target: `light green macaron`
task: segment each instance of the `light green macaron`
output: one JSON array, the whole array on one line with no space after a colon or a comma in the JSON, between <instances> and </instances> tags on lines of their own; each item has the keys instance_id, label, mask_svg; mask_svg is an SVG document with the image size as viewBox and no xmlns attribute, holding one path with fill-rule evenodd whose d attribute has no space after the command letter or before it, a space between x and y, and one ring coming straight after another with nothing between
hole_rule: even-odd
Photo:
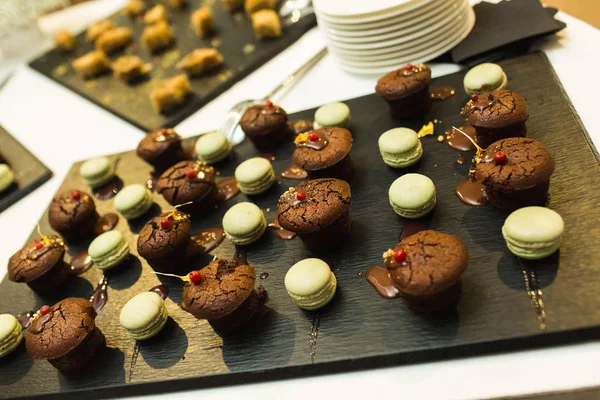
<instances>
[{"instance_id":1,"label":"light green macaron","mask_svg":"<svg viewBox=\"0 0 600 400\"><path fill-rule=\"evenodd\" d=\"M120 323L127 331L131 338L138 340L144 340L155 336L163 329L168 319L169 315L163 299L156 292L145 292L137 295L128 301L122 309L120 315Z\"/></svg>"},{"instance_id":2,"label":"light green macaron","mask_svg":"<svg viewBox=\"0 0 600 400\"><path fill-rule=\"evenodd\" d=\"M514 255L526 259L540 259L549 256L558 250L561 242L564 230L564 222L561 216L556 212L547 208L534 206L519 209L511 213L506 219L502 228L502 233L509 249Z\"/></svg>"},{"instance_id":3,"label":"light green macaron","mask_svg":"<svg viewBox=\"0 0 600 400\"><path fill-rule=\"evenodd\" d=\"M102 234L95 238L91 243L88 249L88 253L92 260L99 269L104 270L110 269L117 266L129 256L130 250L129 246L122 233L114 230Z\"/></svg>"},{"instance_id":4,"label":"light green macaron","mask_svg":"<svg viewBox=\"0 0 600 400\"><path fill-rule=\"evenodd\" d=\"M261 209L252 203L246 202L242 202L231 207L225 214L222 221L223 228L228 239L233 243L239 245L246 245L257 241L263 234L267 227L267 222Z\"/></svg>"},{"instance_id":5,"label":"light green macaron","mask_svg":"<svg viewBox=\"0 0 600 400\"><path fill-rule=\"evenodd\" d=\"M2 192L9 188L13 183L15 180L15 176L13 170L6 164L0 164L0 192Z\"/></svg>"},{"instance_id":6,"label":"light green macaron","mask_svg":"<svg viewBox=\"0 0 600 400\"><path fill-rule=\"evenodd\" d=\"M85 161L80 167L80 175L89 186L94 187L99 187L109 182L115 176L114 164L108 157L101 157Z\"/></svg>"},{"instance_id":7,"label":"light green macaron","mask_svg":"<svg viewBox=\"0 0 600 400\"><path fill-rule=\"evenodd\" d=\"M224 134L217 131L213 131L200 136L196 142L195 149L198 160L205 162L208 164L214 164L228 157L232 150L232 145Z\"/></svg>"},{"instance_id":8,"label":"light green macaron","mask_svg":"<svg viewBox=\"0 0 600 400\"><path fill-rule=\"evenodd\" d=\"M125 187L114 197L114 205L116 210L128 220L137 218L143 215L151 208L153 203L152 194L144 185L138 184L133 184Z\"/></svg>"},{"instance_id":9,"label":"light green macaron","mask_svg":"<svg viewBox=\"0 0 600 400\"><path fill-rule=\"evenodd\" d=\"M249 195L256 195L266 191L275 183L275 174L272 166L269 160L261 157L254 157L243 162L235 169L235 177L239 185L240 191Z\"/></svg>"},{"instance_id":10,"label":"light green macaron","mask_svg":"<svg viewBox=\"0 0 600 400\"><path fill-rule=\"evenodd\" d=\"M406 128L394 128L383 133L378 140L378 144L383 161L388 165L395 168L400 168L407 167L416 163L421 159L423 152L422 144L417 134L414 130Z\"/></svg>"},{"instance_id":11,"label":"light green macaron","mask_svg":"<svg viewBox=\"0 0 600 400\"><path fill-rule=\"evenodd\" d=\"M504 71L499 65L491 63L484 63L471 68L465 75L463 83L465 90L468 94L478 94L489 91L503 89L507 84L507 77Z\"/></svg>"},{"instance_id":12,"label":"light green macaron","mask_svg":"<svg viewBox=\"0 0 600 400\"><path fill-rule=\"evenodd\" d=\"M431 179L426 176L415 173L410 173L400 177L393 182L389 189L389 201L395 212L399 215L405 218L413 219L421 217L427 214L435 207L436 201L436 191L435 186Z\"/></svg>"},{"instance_id":13,"label":"light green macaron","mask_svg":"<svg viewBox=\"0 0 600 400\"><path fill-rule=\"evenodd\" d=\"M339 102L323 105L317 109L314 116L314 128L317 129L324 127L339 127L344 128L347 126L350 119L350 109L346 104Z\"/></svg>"},{"instance_id":14,"label":"light green macaron","mask_svg":"<svg viewBox=\"0 0 600 400\"><path fill-rule=\"evenodd\" d=\"M14 351L18 347L21 342L23 337L22 332L22 328L17 318L10 314L0 314L0 359Z\"/></svg>"},{"instance_id":15,"label":"light green macaron","mask_svg":"<svg viewBox=\"0 0 600 400\"><path fill-rule=\"evenodd\" d=\"M296 304L300 307L307 310L315 310L321 308L330 302L334 297L337 287L337 281L335 276L331 271L328 264L321 259L313 258L309 258L300 261L292 266L288 271L285 277L285 286L288 293Z\"/></svg>"}]
</instances>

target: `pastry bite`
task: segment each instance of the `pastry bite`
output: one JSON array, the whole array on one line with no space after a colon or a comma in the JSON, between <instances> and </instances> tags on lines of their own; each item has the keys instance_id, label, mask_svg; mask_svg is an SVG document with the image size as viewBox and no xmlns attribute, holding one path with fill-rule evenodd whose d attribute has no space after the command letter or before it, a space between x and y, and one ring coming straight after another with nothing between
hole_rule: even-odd
<instances>
[{"instance_id":1,"label":"pastry bite","mask_svg":"<svg viewBox=\"0 0 600 400\"><path fill-rule=\"evenodd\" d=\"M241 10L244 8L244 0L222 0L223 3L226 9L229 13L232 13L236 11Z\"/></svg>"},{"instance_id":2,"label":"pastry bite","mask_svg":"<svg viewBox=\"0 0 600 400\"><path fill-rule=\"evenodd\" d=\"M141 38L143 44L150 52L155 53L168 47L174 42L174 35L172 30L166 21L160 21L146 27L143 32Z\"/></svg>"},{"instance_id":3,"label":"pastry bite","mask_svg":"<svg viewBox=\"0 0 600 400\"><path fill-rule=\"evenodd\" d=\"M429 90L429 86L431 81L431 70L423 64L413 65L409 63L404 67L386 74L378 80L375 90L377 95L387 102L391 117L400 119L422 117L429 108L431 102Z\"/></svg>"},{"instance_id":4,"label":"pastry bite","mask_svg":"<svg viewBox=\"0 0 600 400\"><path fill-rule=\"evenodd\" d=\"M107 31L101 34L95 41L96 49L102 51L107 54L113 53L121 50L131 42L132 38L132 32L130 28L124 27L118 27Z\"/></svg>"},{"instance_id":5,"label":"pastry bite","mask_svg":"<svg viewBox=\"0 0 600 400\"><path fill-rule=\"evenodd\" d=\"M186 75L181 74L173 77L162 80L153 88L150 94L150 99L155 110L160 113L165 113L181 106L185 101L191 90L191 85Z\"/></svg>"},{"instance_id":6,"label":"pastry bite","mask_svg":"<svg viewBox=\"0 0 600 400\"><path fill-rule=\"evenodd\" d=\"M52 201L49 208L48 217L50 226L58 233L69 243L76 243L86 239L93 235L95 226L99 218L94 201L91 195L78 190L73 190L58 194Z\"/></svg>"},{"instance_id":7,"label":"pastry bite","mask_svg":"<svg viewBox=\"0 0 600 400\"><path fill-rule=\"evenodd\" d=\"M13 170L6 164L0 164L0 193L1 193L7 190L14 184L15 180L15 175Z\"/></svg>"},{"instance_id":8,"label":"pastry bite","mask_svg":"<svg viewBox=\"0 0 600 400\"><path fill-rule=\"evenodd\" d=\"M106 270L111 269L121 264L129 257L130 249L128 244L124 236L120 231L112 230L101 234L92 241L88 249L88 253L95 265L101 270Z\"/></svg>"},{"instance_id":9,"label":"pastry bite","mask_svg":"<svg viewBox=\"0 0 600 400\"><path fill-rule=\"evenodd\" d=\"M200 136L195 144L195 150L197 158L200 161L209 164L215 164L227 158L231 153L233 148L227 137L222 133L217 131L213 131Z\"/></svg>"},{"instance_id":10,"label":"pastry bite","mask_svg":"<svg viewBox=\"0 0 600 400\"><path fill-rule=\"evenodd\" d=\"M253 157L239 164L235 171L235 177L241 192L248 195L257 195L266 191L274 185L275 181L275 174L271 162L263 157Z\"/></svg>"},{"instance_id":11,"label":"pastry bite","mask_svg":"<svg viewBox=\"0 0 600 400\"><path fill-rule=\"evenodd\" d=\"M268 9L265 9L255 12L251 15L253 31L258 39L269 39L281 37L281 25L278 14L274 10Z\"/></svg>"},{"instance_id":12,"label":"pastry bite","mask_svg":"<svg viewBox=\"0 0 600 400\"><path fill-rule=\"evenodd\" d=\"M288 128L293 134L297 135L301 133L312 132L314 129L314 125L312 121L306 120L297 120L293 121L289 121L288 124Z\"/></svg>"},{"instance_id":13,"label":"pastry bite","mask_svg":"<svg viewBox=\"0 0 600 400\"><path fill-rule=\"evenodd\" d=\"M111 66L109 61L105 54L101 51L95 50L97 51L92 51L76 59L72 62L72 66L76 73L85 79L92 78L110 71Z\"/></svg>"},{"instance_id":14,"label":"pastry bite","mask_svg":"<svg viewBox=\"0 0 600 400\"><path fill-rule=\"evenodd\" d=\"M383 161L389 166L395 168L404 168L416 163L421 159L423 152L422 144L417 134L414 130L407 128L394 128L383 133L378 140L378 144Z\"/></svg>"},{"instance_id":15,"label":"pastry bite","mask_svg":"<svg viewBox=\"0 0 600 400\"><path fill-rule=\"evenodd\" d=\"M265 104L259 104L251 106L245 111L240 120L240 126L248 138L260 149L271 149L276 147L289 137L289 133L287 125L288 117L287 113L280 107L274 104L270 101L266 101Z\"/></svg>"},{"instance_id":16,"label":"pastry bite","mask_svg":"<svg viewBox=\"0 0 600 400\"><path fill-rule=\"evenodd\" d=\"M187 206L191 212L200 213L205 213L212 210L213 205L217 202L218 191L215 184L215 178L216 174L214 168L198 161L181 161L168 169L161 175L156 184L156 191L163 196L168 203L174 206L190 202L194 203Z\"/></svg>"},{"instance_id":17,"label":"pastry bite","mask_svg":"<svg viewBox=\"0 0 600 400\"><path fill-rule=\"evenodd\" d=\"M333 298L336 292L337 286L337 279L327 263L320 259L316 258L308 258L298 262L291 267L286 274L284 282L286 290L296 305L301 308L307 310L316 310L321 308L328 304Z\"/></svg>"},{"instance_id":18,"label":"pastry bite","mask_svg":"<svg viewBox=\"0 0 600 400\"><path fill-rule=\"evenodd\" d=\"M181 145L182 139L172 128L163 128L146 135L140 142L137 148L136 154L149 164L153 166L155 170L162 171L180 161L184 158L183 150Z\"/></svg>"},{"instance_id":19,"label":"pastry bite","mask_svg":"<svg viewBox=\"0 0 600 400\"><path fill-rule=\"evenodd\" d=\"M168 321L169 315L164 301L158 293L152 292L144 292L135 296L128 301L121 310L119 319L120 323L133 340L147 340L157 335L164 327Z\"/></svg>"},{"instance_id":20,"label":"pastry bite","mask_svg":"<svg viewBox=\"0 0 600 400\"><path fill-rule=\"evenodd\" d=\"M560 246L564 231L564 222L560 214L550 209L543 207L531 206L518 209L510 214L506 219L502 228L502 233L508 248L515 256L526 259L535 260L547 257L555 253Z\"/></svg>"},{"instance_id":21,"label":"pastry bite","mask_svg":"<svg viewBox=\"0 0 600 400\"><path fill-rule=\"evenodd\" d=\"M353 138L350 132L343 128L329 127L319 129L309 133L304 133L297 135L294 141L296 147L293 154L293 163L297 166L305 170L312 178L323 177L333 177L341 179L347 179L351 176L353 168L351 159L349 155L353 144Z\"/></svg>"},{"instance_id":22,"label":"pastry bite","mask_svg":"<svg viewBox=\"0 0 600 400\"><path fill-rule=\"evenodd\" d=\"M8 355L17 349L23 338L22 327L16 317L10 314L0 314L0 359Z\"/></svg>"},{"instance_id":23,"label":"pastry bite","mask_svg":"<svg viewBox=\"0 0 600 400\"><path fill-rule=\"evenodd\" d=\"M115 28L115 25L111 21L107 20L103 20L93 24L89 27L86 33L86 39L93 42L103 33L107 31Z\"/></svg>"},{"instance_id":24,"label":"pastry bite","mask_svg":"<svg viewBox=\"0 0 600 400\"><path fill-rule=\"evenodd\" d=\"M436 190L433 181L425 175L414 173L410 173L397 178L392 184L389 189L389 201L396 214L404 218L413 219L419 218L427 214L433 210L436 204Z\"/></svg>"},{"instance_id":25,"label":"pastry bite","mask_svg":"<svg viewBox=\"0 0 600 400\"><path fill-rule=\"evenodd\" d=\"M144 63L138 56L132 55L125 55L118 58L112 65L113 73L115 77L128 83L130 83L147 75L151 71L152 67L150 63Z\"/></svg>"},{"instance_id":26,"label":"pastry bite","mask_svg":"<svg viewBox=\"0 0 600 400\"><path fill-rule=\"evenodd\" d=\"M69 52L73 50L75 46L76 42L75 38L68 30L62 29L63 30L56 31L54 35L54 41L57 48L65 52Z\"/></svg>"},{"instance_id":27,"label":"pastry bite","mask_svg":"<svg viewBox=\"0 0 600 400\"><path fill-rule=\"evenodd\" d=\"M222 225L227 238L235 245L248 245L260 239L264 233L267 227L267 222L261 209L253 203L247 202L242 202L236 204L229 209L225 214L222 221Z\"/></svg>"},{"instance_id":28,"label":"pastry bite","mask_svg":"<svg viewBox=\"0 0 600 400\"><path fill-rule=\"evenodd\" d=\"M79 171L82 178L90 187L95 188L101 187L111 181L115 176L114 162L113 162L107 157L99 157L85 161L80 167Z\"/></svg>"},{"instance_id":29,"label":"pastry bite","mask_svg":"<svg viewBox=\"0 0 600 400\"><path fill-rule=\"evenodd\" d=\"M463 81L465 92L469 94L480 94L491 91L503 89L507 84L507 77L504 71L499 65L492 63L483 63L472 68L466 73Z\"/></svg>"},{"instance_id":30,"label":"pastry bite","mask_svg":"<svg viewBox=\"0 0 600 400\"><path fill-rule=\"evenodd\" d=\"M251 15L261 10L268 9L273 11L276 7L276 0L244 0L244 6L245 10L248 15Z\"/></svg>"},{"instance_id":31,"label":"pastry bite","mask_svg":"<svg viewBox=\"0 0 600 400\"><path fill-rule=\"evenodd\" d=\"M127 15L131 17L135 17L139 16L143 14L146 7L144 0L129 0L125 7L124 6L123 12Z\"/></svg>"},{"instance_id":32,"label":"pastry bite","mask_svg":"<svg viewBox=\"0 0 600 400\"><path fill-rule=\"evenodd\" d=\"M132 184L124 187L114 198L114 207L122 216L129 220L135 219L140 217L150 210L153 204L152 194L146 186L139 184Z\"/></svg>"},{"instance_id":33,"label":"pastry bite","mask_svg":"<svg viewBox=\"0 0 600 400\"><path fill-rule=\"evenodd\" d=\"M210 34L213 29L213 17L211 9L205 6L200 8L193 12L190 18L190 22L193 29L196 34L201 37L206 37Z\"/></svg>"},{"instance_id":34,"label":"pastry bite","mask_svg":"<svg viewBox=\"0 0 600 400\"><path fill-rule=\"evenodd\" d=\"M216 49L210 48L199 48L187 55L177 63L177 68L184 71L187 74L191 76L200 76L217 68L223 64L223 57Z\"/></svg>"},{"instance_id":35,"label":"pastry bite","mask_svg":"<svg viewBox=\"0 0 600 400\"><path fill-rule=\"evenodd\" d=\"M318 129L324 127L337 127L346 128L350 119L350 108L344 103L338 102L324 105L317 109L314 116L314 129Z\"/></svg>"},{"instance_id":36,"label":"pastry bite","mask_svg":"<svg viewBox=\"0 0 600 400\"><path fill-rule=\"evenodd\" d=\"M167 14L166 9L163 4L158 4L150 9L144 16L144 23L150 25L160 22L167 22Z\"/></svg>"}]
</instances>

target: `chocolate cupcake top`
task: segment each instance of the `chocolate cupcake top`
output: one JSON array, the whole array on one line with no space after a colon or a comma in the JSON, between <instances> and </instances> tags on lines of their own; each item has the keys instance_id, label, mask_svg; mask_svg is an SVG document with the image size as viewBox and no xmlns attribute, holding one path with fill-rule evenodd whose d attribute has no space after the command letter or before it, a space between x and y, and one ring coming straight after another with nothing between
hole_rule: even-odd
<instances>
[{"instance_id":1,"label":"chocolate cupcake top","mask_svg":"<svg viewBox=\"0 0 600 400\"><path fill-rule=\"evenodd\" d=\"M96 313L88 300L81 298L67 298L57 303L43 316L40 310L32 320L31 325L26 337L26 349L33 359L55 359L66 354L82 342L95 328L95 321Z\"/></svg>"},{"instance_id":2,"label":"chocolate cupcake top","mask_svg":"<svg viewBox=\"0 0 600 400\"><path fill-rule=\"evenodd\" d=\"M63 240L55 236L48 236L39 241L33 241L28 243L20 250L9 259L8 268L8 276L11 281L18 282L29 282L38 278L47 272L59 262L63 262L63 258L65 253L65 246Z\"/></svg>"},{"instance_id":3,"label":"chocolate cupcake top","mask_svg":"<svg viewBox=\"0 0 600 400\"><path fill-rule=\"evenodd\" d=\"M281 227L287 230L298 233L306 233L315 232L332 224L348 210L351 198L351 190L347 182L332 178L321 178L302 183L295 187L291 188L280 197L278 204L278 220Z\"/></svg>"},{"instance_id":4,"label":"chocolate cupcake top","mask_svg":"<svg viewBox=\"0 0 600 400\"><path fill-rule=\"evenodd\" d=\"M148 259L162 258L183 247L189 244L191 236L191 221L189 215L176 210L174 212L166 213L153 218L144 225L139 234L137 246L138 254L142 257Z\"/></svg>"},{"instance_id":5,"label":"chocolate cupcake top","mask_svg":"<svg viewBox=\"0 0 600 400\"><path fill-rule=\"evenodd\" d=\"M547 182L550 178L556 167L552 156L548 149L540 142L532 139L519 137L503 139L493 143L485 151L480 162L477 163L474 174L475 179L481 181L487 186L501 187L507 190L523 190Z\"/></svg>"},{"instance_id":6,"label":"chocolate cupcake top","mask_svg":"<svg viewBox=\"0 0 600 400\"><path fill-rule=\"evenodd\" d=\"M378 80L375 89L377 95L387 100L397 100L415 93L427 88L431 81L431 70L423 64L415 65L407 64L406 66L395 71L389 72Z\"/></svg>"},{"instance_id":7,"label":"chocolate cupcake top","mask_svg":"<svg viewBox=\"0 0 600 400\"><path fill-rule=\"evenodd\" d=\"M267 134L273 131L286 127L288 119L287 113L280 107L271 103L268 103L264 105L254 105L248 108L243 115L240 121L240 126L245 133L252 136Z\"/></svg>"},{"instance_id":8,"label":"chocolate cupcake top","mask_svg":"<svg viewBox=\"0 0 600 400\"><path fill-rule=\"evenodd\" d=\"M164 153L174 148L180 150L182 138L172 129L168 128L164 128L150 133L144 137L139 144L137 150L137 155L148 163L153 165L160 161L160 156Z\"/></svg>"},{"instance_id":9,"label":"chocolate cupcake top","mask_svg":"<svg viewBox=\"0 0 600 400\"><path fill-rule=\"evenodd\" d=\"M49 212L48 216L51 227L56 231L60 233L67 232L72 228L84 224L96 213L96 209L94 201L91 195L74 189L73 191L61 193L54 198L49 208Z\"/></svg>"},{"instance_id":10,"label":"chocolate cupcake top","mask_svg":"<svg viewBox=\"0 0 600 400\"><path fill-rule=\"evenodd\" d=\"M350 132L346 129L334 127L328 127L319 129L310 133L299 134L295 140L296 148L293 154L293 160L295 164L308 171L315 171L327 168L339 162L347 156L351 149L353 144L353 138Z\"/></svg>"},{"instance_id":11,"label":"chocolate cupcake top","mask_svg":"<svg viewBox=\"0 0 600 400\"><path fill-rule=\"evenodd\" d=\"M181 161L171 167L164 172L157 181L156 188L157 192L163 195L166 200L172 205L177 205L192 201L199 201L216 189L215 182L215 171L213 167L209 166L205 163L197 161Z\"/></svg>"},{"instance_id":12,"label":"chocolate cupcake top","mask_svg":"<svg viewBox=\"0 0 600 400\"><path fill-rule=\"evenodd\" d=\"M528 118L529 114L527 102L524 98L515 92L508 90L497 90L476 95L473 95L461 111L461 115L470 124L476 127L489 128L500 128L517 123L524 123Z\"/></svg>"},{"instance_id":13,"label":"chocolate cupcake top","mask_svg":"<svg viewBox=\"0 0 600 400\"><path fill-rule=\"evenodd\" d=\"M198 284L186 282L182 298L181 308L199 319L215 320L226 316L236 310L254 290L256 275L254 268L247 265L241 265L234 261L230 261L217 258L201 270L202 281Z\"/></svg>"},{"instance_id":14,"label":"chocolate cupcake top","mask_svg":"<svg viewBox=\"0 0 600 400\"><path fill-rule=\"evenodd\" d=\"M467 246L458 237L432 230L425 230L409 236L395 246L383 254L385 264L395 285L401 292L416 296L427 296L441 292L456 283L467 267L469 258ZM400 257L396 254L399 250L405 252L404 257Z\"/></svg>"}]
</instances>

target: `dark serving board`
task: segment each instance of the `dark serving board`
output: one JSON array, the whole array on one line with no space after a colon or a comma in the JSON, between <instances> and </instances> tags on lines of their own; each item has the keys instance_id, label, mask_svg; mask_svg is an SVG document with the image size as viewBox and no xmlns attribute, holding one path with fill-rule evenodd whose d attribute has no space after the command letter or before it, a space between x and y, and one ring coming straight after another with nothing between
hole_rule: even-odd
<instances>
[{"instance_id":1,"label":"dark serving board","mask_svg":"<svg viewBox=\"0 0 600 400\"><path fill-rule=\"evenodd\" d=\"M242 12L229 14L220 0L188 0L189 5L186 9L178 10L166 6L176 40L172 48L152 56L142 44L140 38L145 25L142 19L131 19L119 12L109 18L115 25L129 27L133 30L134 45L126 49L124 53L137 55L147 62L152 63L153 69L148 79L133 85L128 85L109 74L85 81L77 75L70 65L73 60L93 49L93 44L85 40L85 32L77 36L77 49L71 54L64 54L56 48L30 63L31 67L52 79L145 131L167 126L174 126L291 45L316 24L314 15L306 16L290 27L283 30L283 36L277 39L262 41L255 38L249 18ZM149 95L153 87L162 79L181 73L174 65L183 57L198 47L216 47L224 56L224 66L205 76L191 79L192 93L182 107L165 115L157 113L152 107ZM208 5L212 9L216 33L211 37L203 40L193 32L189 20L190 14L201 5ZM246 45L253 45L255 50L250 53L243 51ZM109 58L113 60L122 54L117 53ZM145 2L150 4L161 3L153 0Z\"/></svg>"},{"instance_id":2,"label":"dark serving board","mask_svg":"<svg viewBox=\"0 0 600 400\"><path fill-rule=\"evenodd\" d=\"M423 138L424 156L418 165L403 171L387 168L379 158L377 136L398 124L389 118L384 102L372 95L346 101L353 113L350 129L354 135L351 215L353 220L351 237L342 249L325 254L331 261L340 286L332 304L317 312L304 312L293 304L282 285L287 269L296 262L311 255L299 240L279 241L271 230L247 250L249 261L259 275L267 271L269 277L256 283L264 285L269 294L268 311L254 326L238 334L219 337L205 321L198 321L178 307L183 289L180 280L161 278L172 290L167 305L172 318L164 332L151 341L136 345L118 324L118 312L129 298L156 285L159 280L136 254L136 234L144 221L128 224L122 218L116 228L128 235L134 257L111 276L108 305L97 317L97 325L105 333L110 349L97 368L80 377L64 377L43 361L32 362L22 346L16 353L0 361L0 397L102 397L152 393L321 374L528 348L598 338L600 333L600 303L597 294L600 283L600 250L597 245L600 213L596 193L600 183L600 169L584 130L544 54L538 53L502 62L512 87L528 98L531 116L527 123L530 136L544 142L554 152L557 168L551 183L551 207L563 215L567 229L560 253L539 263L530 284L543 291L547 329L542 330L524 281L523 269L506 248L500 230L506 214L489 206L475 209L461 204L455 194L455 186L466 178L468 166L456 164L457 152L436 140L437 134L462 121L458 113L467 98L462 89L463 72L435 79L432 86L456 86L458 94L447 100L434 103L425 121L439 119L435 135ZM381 262L381 253L395 244L404 225L388 205L387 188L401 174L415 170L430 176L437 186L438 201L430 227L459 236L469 246L470 264L463 278L463 292L458 310L434 315L418 315L407 310L400 300L385 300L379 297L360 272ZM4 280L0 286L0 311L18 313L67 296L88 296L102 273L95 268L75 279L53 298L38 298L23 285ZM150 169L132 151L112 156L119 159L118 174L126 184L147 181ZM249 199L264 209L267 219L274 218L278 196L297 181L282 181L266 194ZM206 227L220 226L221 217L231 204L248 199L242 194L217 208L212 214L194 221L194 233ZM235 148L235 157L221 167L221 177L231 175L239 162L258 153L247 140ZM291 141L274 153L274 167L279 173L288 165L293 148ZM75 164L60 189L85 188ZM234 256L233 246L227 241L213 253L226 258ZM113 211L112 201L96 201L101 213ZM292 115L292 119L311 119L314 109ZM205 257L190 265L190 269L204 266L211 258ZM50 232L45 214L40 223L43 232ZM155 194L155 200L164 210L169 209L163 199ZM418 128L424 121L413 121L400 124ZM69 252L73 255L80 248L72 247Z\"/></svg>"},{"instance_id":3,"label":"dark serving board","mask_svg":"<svg viewBox=\"0 0 600 400\"><path fill-rule=\"evenodd\" d=\"M52 172L28 150L2 127L0 125L0 155L4 160L0 162L8 164L13 170L15 174L15 183L3 193L0 193L0 213L20 200L49 180L52 176Z\"/></svg>"}]
</instances>

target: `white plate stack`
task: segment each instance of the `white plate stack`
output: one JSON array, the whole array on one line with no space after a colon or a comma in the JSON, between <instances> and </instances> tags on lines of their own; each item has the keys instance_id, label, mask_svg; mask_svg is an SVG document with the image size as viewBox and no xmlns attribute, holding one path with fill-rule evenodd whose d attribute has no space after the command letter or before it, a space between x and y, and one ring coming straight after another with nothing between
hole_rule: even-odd
<instances>
[{"instance_id":1,"label":"white plate stack","mask_svg":"<svg viewBox=\"0 0 600 400\"><path fill-rule=\"evenodd\" d=\"M409 62L414 64L429 61L453 48L469 34L475 22L475 16L469 0L313 0L319 27L326 39L329 50L337 58L343 69L351 73L362 74L381 74L399 68Z\"/></svg>"}]
</instances>

